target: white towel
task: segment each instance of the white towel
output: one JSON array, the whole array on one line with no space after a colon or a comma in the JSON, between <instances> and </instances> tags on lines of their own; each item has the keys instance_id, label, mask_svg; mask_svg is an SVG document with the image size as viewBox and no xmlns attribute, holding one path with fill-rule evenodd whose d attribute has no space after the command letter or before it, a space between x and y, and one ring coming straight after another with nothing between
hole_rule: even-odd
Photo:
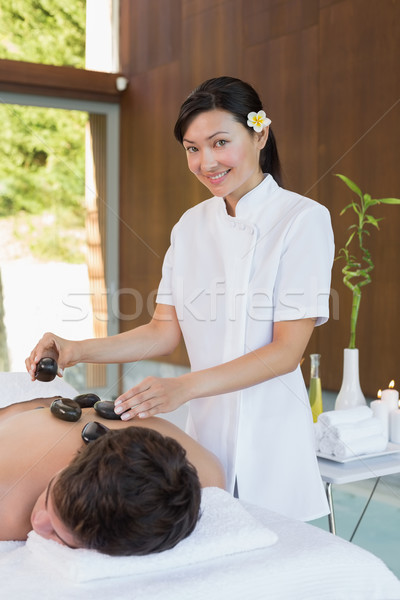
<instances>
[{"instance_id":1,"label":"white towel","mask_svg":"<svg viewBox=\"0 0 400 600\"><path fill-rule=\"evenodd\" d=\"M217 558L169 570L154 568L151 572L79 583L60 575L61 567L53 569L53 559L48 563L35 556L24 546L0 556L1 597L5 600L81 600L263 600L267 599L292 600L350 600L400 600L400 582L381 560L362 548L312 525L284 517L259 507L245 505L246 510L264 525L278 533L279 541L271 547ZM163 553L157 556L163 565ZM97 560L97 554L91 553L93 560ZM67 549L70 553L79 552Z\"/></svg>"},{"instance_id":2,"label":"white towel","mask_svg":"<svg viewBox=\"0 0 400 600\"><path fill-rule=\"evenodd\" d=\"M28 537L26 548L38 563L52 571L59 572L62 577L75 582L82 582L113 577L120 577L168 570L224 556L267 547L276 543L278 536L253 517L239 502L226 492L218 488L205 488L202 493L202 515L193 533L173 548L160 553L143 556L115 557L102 554L95 551L82 549L72 550L51 540L46 540L32 531Z\"/></svg>"},{"instance_id":3,"label":"white towel","mask_svg":"<svg viewBox=\"0 0 400 600\"><path fill-rule=\"evenodd\" d=\"M27 372L17 372L13 373L7 372L0 372L0 408L14 403L42 397L62 396L72 398L79 393L69 384L63 379L56 377L52 382L47 382L31 381L30 376Z\"/></svg>"},{"instance_id":4,"label":"white towel","mask_svg":"<svg viewBox=\"0 0 400 600\"><path fill-rule=\"evenodd\" d=\"M333 455L334 445L332 441L327 434L317 441L317 452L321 454L329 456L329 455Z\"/></svg>"},{"instance_id":5,"label":"white towel","mask_svg":"<svg viewBox=\"0 0 400 600\"><path fill-rule=\"evenodd\" d=\"M335 426L330 427L326 433L333 441L339 440L345 443L351 444L354 441L369 437L371 436L383 434L383 429L381 421L374 417L355 423L341 423Z\"/></svg>"},{"instance_id":6,"label":"white towel","mask_svg":"<svg viewBox=\"0 0 400 600\"><path fill-rule=\"evenodd\" d=\"M314 422L314 432L317 445L323 436L324 434L325 429L321 423L320 422L316 422L315 424Z\"/></svg>"},{"instance_id":7,"label":"white towel","mask_svg":"<svg viewBox=\"0 0 400 600\"><path fill-rule=\"evenodd\" d=\"M385 450L387 446L387 438L381 434L379 435L375 435L353 441L348 444L339 440L337 440L333 447L333 455L341 459L351 458L352 457L367 454L379 453Z\"/></svg>"},{"instance_id":8,"label":"white towel","mask_svg":"<svg viewBox=\"0 0 400 600\"><path fill-rule=\"evenodd\" d=\"M327 427L333 426L337 425L341 423L355 423L364 420L373 416L372 410L366 406L360 406L353 409L339 410L328 411L320 414L318 418L318 422Z\"/></svg>"},{"instance_id":9,"label":"white towel","mask_svg":"<svg viewBox=\"0 0 400 600\"><path fill-rule=\"evenodd\" d=\"M383 433L382 424L373 414L372 410L365 406L347 410L333 411L329 411L320 415L315 430L315 440L318 453L328 456L334 456L340 459L350 458L359 455L377 453L383 451L387 446L387 440Z\"/></svg>"}]
</instances>

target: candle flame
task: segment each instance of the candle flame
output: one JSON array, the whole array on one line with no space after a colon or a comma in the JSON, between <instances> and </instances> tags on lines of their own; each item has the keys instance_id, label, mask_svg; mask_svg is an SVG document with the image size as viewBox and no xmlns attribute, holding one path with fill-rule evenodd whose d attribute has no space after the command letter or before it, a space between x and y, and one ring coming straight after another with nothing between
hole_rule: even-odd
<instances>
[{"instance_id":1,"label":"candle flame","mask_svg":"<svg viewBox=\"0 0 400 600\"><path fill-rule=\"evenodd\" d=\"M395 382L396 381L392 380L391 381L389 384L389 388L394 388Z\"/></svg>"},{"instance_id":2,"label":"candle flame","mask_svg":"<svg viewBox=\"0 0 400 600\"><path fill-rule=\"evenodd\" d=\"M381 398L382 392L382 391L380 388L377 393L377 398Z\"/></svg>"}]
</instances>

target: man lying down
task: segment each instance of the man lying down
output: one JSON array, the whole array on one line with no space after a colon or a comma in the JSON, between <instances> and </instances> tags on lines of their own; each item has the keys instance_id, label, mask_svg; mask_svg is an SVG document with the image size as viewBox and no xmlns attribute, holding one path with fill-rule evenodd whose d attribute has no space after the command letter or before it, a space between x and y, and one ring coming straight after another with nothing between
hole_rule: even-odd
<instances>
[{"instance_id":1,"label":"man lying down","mask_svg":"<svg viewBox=\"0 0 400 600\"><path fill-rule=\"evenodd\" d=\"M82 416L78 422L68 422L54 418L48 407L54 398L34 400L0 409L0 540L25 540L29 531L33 529L42 536L73 548L90 548L109 555L142 555L165 550L173 547L192 532L198 520L200 505L200 487L213 486L224 488L224 476L222 468L216 457L174 425L164 419L154 417L146 419L146 425L139 421L129 422L102 419L92 408L82 410ZM84 426L91 421L96 421L110 428L108 432L86 445L82 439L81 432Z\"/></svg>"}]
</instances>

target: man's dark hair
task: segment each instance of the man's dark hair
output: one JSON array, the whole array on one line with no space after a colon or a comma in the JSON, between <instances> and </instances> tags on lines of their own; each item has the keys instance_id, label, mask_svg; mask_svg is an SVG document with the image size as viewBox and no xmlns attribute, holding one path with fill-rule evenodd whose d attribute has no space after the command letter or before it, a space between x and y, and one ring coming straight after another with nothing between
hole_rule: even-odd
<instances>
[{"instance_id":1,"label":"man's dark hair","mask_svg":"<svg viewBox=\"0 0 400 600\"><path fill-rule=\"evenodd\" d=\"M197 470L187 461L186 452L178 442L151 429L139 427L130 427L125 429L111 430L84 448L56 479L52 489L52 498L54 509L62 521L82 547L94 549L102 553L113 555L143 555L159 552L173 547L193 531L199 518L201 493Z\"/></svg>"}]
</instances>

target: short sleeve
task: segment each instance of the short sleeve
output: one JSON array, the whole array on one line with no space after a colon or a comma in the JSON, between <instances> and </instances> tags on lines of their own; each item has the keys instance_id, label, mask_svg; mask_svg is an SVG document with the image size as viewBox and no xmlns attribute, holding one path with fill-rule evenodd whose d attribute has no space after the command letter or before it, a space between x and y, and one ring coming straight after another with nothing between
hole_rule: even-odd
<instances>
[{"instance_id":1,"label":"short sleeve","mask_svg":"<svg viewBox=\"0 0 400 600\"><path fill-rule=\"evenodd\" d=\"M171 233L171 243L165 255L162 268L162 275L156 298L156 304L165 304L174 306L175 304L173 296L172 276L173 270L174 248L174 237L176 224Z\"/></svg>"},{"instance_id":2,"label":"short sleeve","mask_svg":"<svg viewBox=\"0 0 400 600\"><path fill-rule=\"evenodd\" d=\"M329 319L329 303L332 267L334 256L334 242L330 216L328 209L316 203L311 207L303 210L296 218L290 227L286 236L277 274L274 291L274 321L294 320L306 318L316 318L316 325L321 325Z\"/></svg>"}]
</instances>

